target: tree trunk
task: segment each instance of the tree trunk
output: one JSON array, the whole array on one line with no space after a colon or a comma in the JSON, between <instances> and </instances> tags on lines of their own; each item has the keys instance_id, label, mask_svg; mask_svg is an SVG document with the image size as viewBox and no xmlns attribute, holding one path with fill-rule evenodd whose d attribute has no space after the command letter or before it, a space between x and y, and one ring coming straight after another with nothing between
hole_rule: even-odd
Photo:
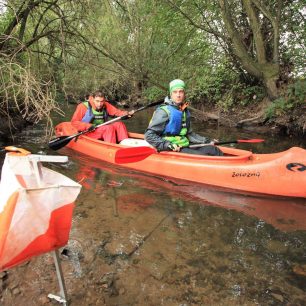
<instances>
[{"instance_id":1,"label":"tree trunk","mask_svg":"<svg viewBox=\"0 0 306 306\"><path fill-rule=\"evenodd\" d=\"M274 59L267 58L266 54L267 52L265 44L260 22L259 11L256 11L254 7L249 0L243 0L244 5L248 18L249 26L253 34L256 48L256 53L252 55L248 51L243 41L243 37L236 27L234 20L235 14L231 10L228 0L219 0L219 4L221 9L222 17L225 27L230 39L231 43L230 47L246 71L263 83L267 91L268 96L272 101L278 97L278 90L276 85L279 75L280 70L278 61L274 61ZM278 26L272 17L268 16L273 20L273 27L278 29ZM279 46L272 45L272 51ZM266 7L264 12L268 14ZM278 36L276 40L278 41Z\"/></svg>"},{"instance_id":2,"label":"tree trunk","mask_svg":"<svg viewBox=\"0 0 306 306\"><path fill-rule=\"evenodd\" d=\"M265 87L267 91L268 95L271 100L275 100L279 96L279 92L276 84L279 77L279 65L277 64L267 64L262 66L263 77L262 80Z\"/></svg>"}]
</instances>

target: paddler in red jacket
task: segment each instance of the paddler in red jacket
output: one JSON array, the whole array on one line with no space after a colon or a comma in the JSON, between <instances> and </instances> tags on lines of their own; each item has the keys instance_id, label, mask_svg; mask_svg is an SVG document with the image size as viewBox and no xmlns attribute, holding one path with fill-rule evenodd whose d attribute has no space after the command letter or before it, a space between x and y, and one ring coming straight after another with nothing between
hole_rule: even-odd
<instances>
[{"instance_id":1,"label":"paddler in red jacket","mask_svg":"<svg viewBox=\"0 0 306 306\"><path fill-rule=\"evenodd\" d=\"M108 102L105 97L101 91L96 91L89 97L88 101L80 103L77 107L75 111L71 120L72 125L79 131L83 131L95 126L103 123L108 121L109 117L119 117L127 115L131 116L135 113L133 110L128 112L119 110ZM97 139L112 143L120 143L124 139L128 138L128 133L126 127L124 123L119 121L108 125L101 126L92 131L87 134L87 136Z\"/></svg>"}]
</instances>

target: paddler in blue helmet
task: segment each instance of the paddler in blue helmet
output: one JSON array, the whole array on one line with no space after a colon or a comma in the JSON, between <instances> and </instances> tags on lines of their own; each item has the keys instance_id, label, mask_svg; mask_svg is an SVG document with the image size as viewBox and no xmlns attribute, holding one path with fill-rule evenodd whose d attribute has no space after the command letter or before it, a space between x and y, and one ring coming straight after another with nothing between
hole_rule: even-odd
<instances>
[{"instance_id":1,"label":"paddler in blue helmet","mask_svg":"<svg viewBox=\"0 0 306 306\"><path fill-rule=\"evenodd\" d=\"M185 92L186 87L185 82L179 79L174 79L169 85L170 98L166 97L163 104L156 109L145 133L145 138L147 142L153 146L159 151L173 151L191 154L195 154L217 156L222 156L223 154L219 148L213 145L214 143L211 139L197 134L192 131L190 120L190 113L188 109L188 104L185 100L186 97ZM208 144L197 148L190 148L188 147L193 144Z\"/></svg>"}]
</instances>

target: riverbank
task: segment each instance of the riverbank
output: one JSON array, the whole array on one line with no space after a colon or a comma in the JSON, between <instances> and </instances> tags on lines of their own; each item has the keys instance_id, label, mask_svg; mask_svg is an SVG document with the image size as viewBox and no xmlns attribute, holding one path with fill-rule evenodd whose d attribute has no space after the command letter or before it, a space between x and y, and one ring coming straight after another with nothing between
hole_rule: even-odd
<instances>
[{"instance_id":1,"label":"riverbank","mask_svg":"<svg viewBox=\"0 0 306 306\"><path fill-rule=\"evenodd\" d=\"M21 131L27 126L29 125L29 122L28 122L22 118L22 116L18 114L13 114L11 118L6 117L2 117L0 123L0 141L4 142L11 141L14 137L15 134Z\"/></svg>"},{"instance_id":2,"label":"riverbank","mask_svg":"<svg viewBox=\"0 0 306 306\"><path fill-rule=\"evenodd\" d=\"M200 109L190 106L191 113L194 120L208 124L216 125L231 128L235 127L240 129L257 133L262 133L274 135L278 135L304 137L306 133L306 105L300 108L296 108L285 113L277 117L269 119L266 118L266 110L267 104L264 99L262 102L246 108L235 106L226 111L215 107L211 107ZM21 115L15 114L10 118L2 118L0 125L0 141L4 143L12 142L15 134L19 132L31 123L24 120Z\"/></svg>"},{"instance_id":3,"label":"riverbank","mask_svg":"<svg viewBox=\"0 0 306 306\"><path fill-rule=\"evenodd\" d=\"M231 128L235 127L258 133L265 133L273 135L279 135L304 137L306 132L306 106L295 108L282 113L276 117L268 118L267 115L267 110L270 103L266 98L259 103L255 103L246 107L233 106L232 108L226 110L214 107L209 107L201 110L191 107L193 116L196 120L204 122L207 121L212 123L216 123L220 126L223 126Z\"/></svg>"}]
</instances>

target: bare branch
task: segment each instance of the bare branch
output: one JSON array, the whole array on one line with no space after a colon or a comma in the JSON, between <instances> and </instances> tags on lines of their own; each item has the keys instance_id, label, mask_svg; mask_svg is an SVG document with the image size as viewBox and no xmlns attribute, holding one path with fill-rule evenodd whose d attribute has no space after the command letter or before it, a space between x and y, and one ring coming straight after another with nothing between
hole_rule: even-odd
<instances>
[{"instance_id":1,"label":"bare branch","mask_svg":"<svg viewBox=\"0 0 306 306\"><path fill-rule=\"evenodd\" d=\"M47 120L47 124L49 127L52 123L49 115L51 110L61 113L54 99L53 92L54 92L52 83L49 80L48 82L38 81L30 71L29 69L23 67L17 63L7 59L7 57L0 57L0 114L6 117L10 123L10 126L14 127L14 121L11 120L12 112L14 109L26 120L33 123L36 123L42 119Z\"/></svg>"}]
</instances>

